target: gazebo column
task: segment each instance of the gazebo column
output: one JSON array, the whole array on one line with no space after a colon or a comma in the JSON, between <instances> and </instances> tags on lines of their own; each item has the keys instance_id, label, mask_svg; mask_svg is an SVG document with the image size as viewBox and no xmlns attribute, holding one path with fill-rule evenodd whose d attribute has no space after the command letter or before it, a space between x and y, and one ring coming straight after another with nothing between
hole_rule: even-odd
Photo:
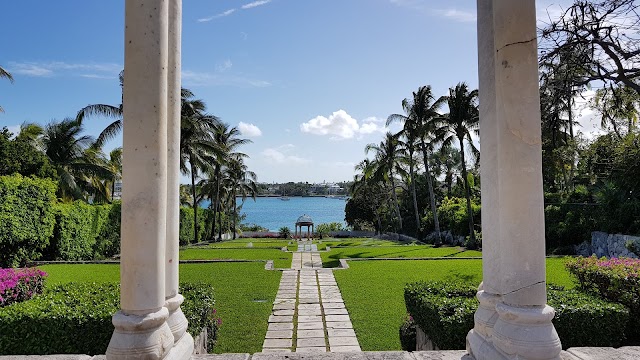
<instances>
[{"instance_id":1,"label":"gazebo column","mask_svg":"<svg viewBox=\"0 0 640 360\"><path fill-rule=\"evenodd\" d=\"M481 304L476 314L474 330L468 336L468 350L477 359L559 359L561 344L551 321L555 311L546 304L544 214L543 209L540 108L538 78L535 0L478 0L478 11L481 107L482 182L483 219L483 285L479 294Z\"/></svg>"},{"instance_id":2,"label":"gazebo column","mask_svg":"<svg viewBox=\"0 0 640 360\"><path fill-rule=\"evenodd\" d=\"M167 114L168 0L127 0L125 8L125 72L123 102L124 118L123 171L122 214L121 237L121 310L113 316L114 332L106 352L107 359L161 359L167 356L173 345L173 336L166 322L170 312L165 307L165 260L167 205Z\"/></svg>"},{"instance_id":3,"label":"gazebo column","mask_svg":"<svg viewBox=\"0 0 640 360\"><path fill-rule=\"evenodd\" d=\"M169 311L169 317L167 321L173 335L174 345L172 353L181 353L180 358L188 358L193 351L194 345L193 337L187 333L188 322L180 307L185 298L179 293L179 228L180 152L181 98L181 36L182 14L182 0L169 0L168 49L168 82L167 125L168 149L167 170L168 174L167 183L167 216L166 227L167 233L165 263L166 280L165 285L165 306Z\"/></svg>"}]
</instances>

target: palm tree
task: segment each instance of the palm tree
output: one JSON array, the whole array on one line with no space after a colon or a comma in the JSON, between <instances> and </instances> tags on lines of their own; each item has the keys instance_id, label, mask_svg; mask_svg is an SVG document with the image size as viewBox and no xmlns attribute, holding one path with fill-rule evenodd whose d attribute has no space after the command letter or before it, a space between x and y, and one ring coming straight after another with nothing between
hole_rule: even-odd
<instances>
[{"instance_id":1,"label":"palm tree","mask_svg":"<svg viewBox=\"0 0 640 360\"><path fill-rule=\"evenodd\" d=\"M109 155L109 158L106 164L107 168L111 171L112 177L107 181L110 185L110 200L113 201L113 197L115 192L115 186L117 182L121 180L122 176L122 147L119 147L112 150Z\"/></svg>"},{"instance_id":2,"label":"palm tree","mask_svg":"<svg viewBox=\"0 0 640 360\"><path fill-rule=\"evenodd\" d=\"M214 141L213 134L219 122L217 117L204 113L204 108L199 105L195 107L184 105L184 101L189 101L189 99L183 99L183 104L182 109L188 108L198 108L193 113L181 116L180 161L180 167L182 174L191 176L192 205L194 212L194 242L198 241L197 213L199 200L196 189L196 182L199 172L206 171L210 168L210 164L215 154L219 151ZM196 101L203 105L200 99Z\"/></svg>"},{"instance_id":3,"label":"palm tree","mask_svg":"<svg viewBox=\"0 0 640 360\"><path fill-rule=\"evenodd\" d=\"M238 209L242 207L247 197L251 197L255 201L257 193L257 175L252 171L250 171L244 162L242 155L231 159L226 169L226 177L229 181L229 187L231 188L230 197L230 204L232 207L232 227L233 239L236 239L236 222L238 218ZM236 199L239 195L242 200L242 204L238 207Z\"/></svg>"},{"instance_id":4,"label":"palm tree","mask_svg":"<svg viewBox=\"0 0 640 360\"><path fill-rule=\"evenodd\" d=\"M467 174L464 142L466 140L472 153L477 157L478 151L473 144L471 136L471 132L478 132L479 119L478 104L478 90L469 91L467 84L462 82L457 84L454 88L449 88L449 95L442 98L448 103L449 112L442 117L442 126L438 129L439 137L443 147L447 147L457 140L461 157L461 165L462 175L465 186L465 190L469 223L470 239L473 245L475 242L475 238L471 205L470 190Z\"/></svg>"},{"instance_id":5,"label":"palm tree","mask_svg":"<svg viewBox=\"0 0 640 360\"><path fill-rule=\"evenodd\" d=\"M80 125L86 117L99 116L115 119L112 123L107 126L99 135L95 141L95 147L102 147L104 143L116 136L122 129L123 125L122 118L123 120L123 107L122 92L121 94L121 103L117 106L102 104L95 104L89 105L79 110L76 116L76 120ZM121 89L123 89L124 77L124 70L119 73L119 81Z\"/></svg>"},{"instance_id":6,"label":"palm tree","mask_svg":"<svg viewBox=\"0 0 640 360\"><path fill-rule=\"evenodd\" d=\"M440 229L438 217L430 163L429 161L430 153L433 149L433 141L431 141L435 134L437 127L437 122L439 115L438 111L444 101L440 99L436 101L432 93L431 87L427 85L419 88L417 92L413 92L413 99L404 99L402 105L406 115L393 114L387 120L387 125L394 121L400 121L404 122L403 132L408 143L417 145L422 152L430 199L430 205L434 220L434 224L437 238L436 245L440 243ZM418 229L420 229L419 215L417 207L417 199L415 187L415 181L413 173L413 145L409 149L410 171L414 208Z\"/></svg>"},{"instance_id":7,"label":"palm tree","mask_svg":"<svg viewBox=\"0 0 640 360\"><path fill-rule=\"evenodd\" d=\"M351 187L350 192L355 196L361 193L370 201L371 210L375 214L377 226L374 226L378 233L382 233L382 227L381 215L382 211L380 194L384 194L388 195L385 189L385 183L381 179L374 176L375 173L376 163L367 158L356 165L354 169L360 172L354 176L354 181Z\"/></svg>"},{"instance_id":8,"label":"palm tree","mask_svg":"<svg viewBox=\"0 0 640 360\"><path fill-rule=\"evenodd\" d=\"M12 84L14 81L14 80L11 74L7 71L4 68L0 67L0 78L5 78L9 80ZM0 105L0 113L3 112L4 112L4 110Z\"/></svg>"},{"instance_id":9,"label":"palm tree","mask_svg":"<svg viewBox=\"0 0 640 360\"><path fill-rule=\"evenodd\" d=\"M230 159L238 156L245 157L247 156L234 151L241 145L251 143L251 140L239 138L240 132L237 127L231 127L225 123L219 122L216 127L213 135L215 144L218 151L212 159L211 165L213 169L212 175L215 180L215 192L213 202L214 220L212 226L212 235L215 235L216 225L216 217L221 223L220 203L221 197L220 195L223 166L227 165ZM221 239L222 231L221 226L218 229L218 239Z\"/></svg>"},{"instance_id":10,"label":"palm tree","mask_svg":"<svg viewBox=\"0 0 640 360\"><path fill-rule=\"evenodd\" d=\"M365 153L374 152L374 176L389 182L391 186L391 191L393 203L397 218L399 230L401 233L403 228L401 214L397 197L394 170L399 170L398 161L401 156L399 142L397 136L388 132L385 136L384 140L378 145L372 144L368 144L365 148Z\"/></svg>"},{"instance_id":11,"label":"palm tree","mask_svg":"<svg viewBox=\"0 0 640 360\"><path fill-rule=\"evenodd\" d=\"M46 126L40 140L43 151L57 171L59 178L58 196L64 200L77 199L87 199L87 195L92 195L100 200L105 197L104 190L100 183L99 179L110 178L112 174L103 163L98 149L87 150L93 143L93 139L89 136L81 134L83 130L82 126L74 119L67 118L60 122L52 122Z\"/></svg>"}]
</instances>

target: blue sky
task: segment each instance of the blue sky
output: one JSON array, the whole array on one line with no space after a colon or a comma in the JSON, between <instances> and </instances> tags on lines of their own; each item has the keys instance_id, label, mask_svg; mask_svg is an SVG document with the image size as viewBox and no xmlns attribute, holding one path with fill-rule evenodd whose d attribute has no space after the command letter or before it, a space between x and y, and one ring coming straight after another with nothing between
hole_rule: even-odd
<instances>
[{"instance_id":1,"label":"blue sky","mask_svg":"<svg viewBox=\"0 0 640 360\"><path fill-rule=\"evenodd\" d=\"M241 130L253 143L242 148L251 158L246 162L262 182L305 181L314 182L351 180L355 163L363 159L365 144L380 141L385 131L384 122L388 115L402 111L401 102L420 86L430 84L436 95L444 95L448 88L462 80L477 88L475 0L183 0L183 84L207 103L209 112ZM97 1L75 0L56 1L23 0L4 3L0 33L4 34L0 64L15 76L15 84L0 80L0 103L6 112L0 115L0 125L14 129L23 122L46 123L72 116L85 105L99 103L118 105L121 99L117 76L123 65L124 1L104 0ZM94 118L86 122L86 132L95 136L109 123L108 119ZM540 16L555 1L538 1ZM106 145L107 150L122 144L119 138Z\"/></svg>"}]
</instances>

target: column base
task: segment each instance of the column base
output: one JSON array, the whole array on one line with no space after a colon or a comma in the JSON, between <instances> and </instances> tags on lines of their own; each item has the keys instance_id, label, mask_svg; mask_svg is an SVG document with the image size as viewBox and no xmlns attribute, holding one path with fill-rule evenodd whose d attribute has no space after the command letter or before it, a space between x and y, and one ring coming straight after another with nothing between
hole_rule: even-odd
<instances>
[{"instance_id":1,"label":"column base","mask_svg":"<svg viewBox=\"0 0 640 360\"><path fill-rule=\"evenodd\" d=\"M115 328L106 352L106 358L110 360L159 360L164 358L169 352L173 345L173 336L169 327L166 322L169 315L168 309L163 307L155 312L143 315L130 315L120 311L113 315L112 322Z\"/></svg>"},{"instance_id":2,"label":"column base","mask_svg":"<svg viewBox=\"0 0 640 360\"><path fill-rule=\"evenodd\" d=\"M165 300L165 306L169 312L169 316L167 320L167 323L173 335L174 343L177 343L185 334L188 327L188 321L185 316L180 307L180 305L184 302L184 298L181 294L177 294L170 298Z\"/></svg>"},{"instance_id":3,"label":"column base","mask_svg":"<svg viewBox=\"0 0 640 360\"><path fill-rule=\"evenodd\" d=\"M191 358L193 354L194 350L194 339L189 333L185 333L177 342L175 342L169 353L165 356L164 360L187 360Z\"/></svg>"},{"instance_id":4,"label":"column base","mask_svg":"<svg viewBox=\"0 0 640 360\"><path fill-rule=\"evenodd\" d=\"M561 344L556 331L551 321L555 313L551 306L529 307L517 307L499 303L496 306L498 318L493 328L492 336L486 337L474 330L470 332L467 338L469 352L478 360L560 360Z\"/></svg>"}]
</instances>

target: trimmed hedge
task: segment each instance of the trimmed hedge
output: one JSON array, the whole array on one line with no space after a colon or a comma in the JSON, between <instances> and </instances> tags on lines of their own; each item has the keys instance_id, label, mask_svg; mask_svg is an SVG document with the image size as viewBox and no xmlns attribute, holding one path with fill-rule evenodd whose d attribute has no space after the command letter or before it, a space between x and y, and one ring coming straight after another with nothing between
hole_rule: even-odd
<instances>
[{"instance_id":1,"label":"trimmed hedge","mask_svg":"<svg viewBox=\"0 0 640 360\"><path fill-rule=\"evenodd\" d=\"M91 283L87 284L69 283L49 289L42 295L28 301L11 305L0 309L0 354L5 355L31 354L35 355L58 354L104 354L113 332L112 315L119 310L119 285L110 283L100 284ZM214 311L214 301L210 284L182 284L182 293L185 299L182 309L189 322L188 332L196 337L204 327L208 327L214 342L218 324L212 315Z\"/></svg>"},{"instance_id":2,"label":"trimmed hedge","mask_svg":"<svg viewBox=\"0 0 640 360\"><path fill-rule=\"evenodd\" d=\"M581 257L568 261L566 265L568 270L577 277L579 286L582 290L597 296L603 299L621 304L629 308L631 315L631 319L627 331L627 336L631 341L636 343L640 341L640 259L622 258L614 258L608 259L604 257L599 259L594 256L585 258Z\"/></svg>"},{"instance_id":3,"label":"trimmed hedge","mask_svg":"<svg viewBox=\"0 0 640 360\"><path fill-rule=\"evenodd\" d=\"M180 207L180 222L179 239L180 245L186 245L194 243L194 213L193 208L187 207ZM199 208L198 211L198 237L197 242L212 239L211 230L213 218L213 214L212 210Z\"/></svg>"},{"instance_id":4,"label":"trimmed hedge","mask_svg":"<svg viewBox=\"0 0 640 360\"><path fill-rule=\"evenodd\" d=\"M56 185L52 180L47 179L29 178L18 175L0 176L0 267L16 267L25 264L29 261L39 259L42 252L48 245L54 228L55 220L53 205L55 201Z\"/></svg>"},{"instance_id":5,"label":"trimmed hedge","mask_svg":"<svg viewBox=\"0 0 640 360\"><path fill-rule=\"evenodd\" d=\"M466 335L474 326L474 314L477 309L476 288L470 285L459 283L419 282L410 284L405 287L405 302L407 309L416 323L440 349L465 349ZM584 346L620 346L625 338L625 328L630 319L629 312L625 307L573 290L565 290L559 287L550 287L548 291L548 303L557 310L553 321L564 348Z\"/></svg>"},{"instance_id":6,"label":"trimmed hedge","mask_svg":"<svg viewBox=\"0 0 640 360\"><path fill-rule=\"evenodd\" d=\"M91 205L79 200L72 203L59 203L54 206L56 221L52 238L45 258L48 260L90 260L96 257L102 257L103 254L95 252L96 239L107 222L111 205Z\"/></svg>"}]
</instances>

